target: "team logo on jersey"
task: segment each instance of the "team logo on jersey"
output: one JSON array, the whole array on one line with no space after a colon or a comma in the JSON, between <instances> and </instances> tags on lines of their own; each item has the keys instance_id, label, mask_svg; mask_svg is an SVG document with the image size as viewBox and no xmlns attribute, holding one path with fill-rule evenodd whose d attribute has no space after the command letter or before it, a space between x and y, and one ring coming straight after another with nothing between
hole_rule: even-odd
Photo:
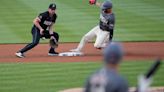
<instances>
[{"instance_id":1,"label":"team logo on jersey","mask_svg":"<svg viewBox=\"0 0 164 92\"><path fill-rule=\"evenodd\" d=\"M53 23L50 21L44 21L44 24L48 26L49 26Z\"/></svg>"},{"instance_id":2,"label":"team logo on jersey","mask_svg":"<svg viewBox=\"0 0 164 92\"><path fill-rule=\"evenodd\" d=\"M107 24L108 22L108 20L104 19L106 18L102 16L102 13L100 16L100 19L102 22Z\"/></svg>"}]
</instances>

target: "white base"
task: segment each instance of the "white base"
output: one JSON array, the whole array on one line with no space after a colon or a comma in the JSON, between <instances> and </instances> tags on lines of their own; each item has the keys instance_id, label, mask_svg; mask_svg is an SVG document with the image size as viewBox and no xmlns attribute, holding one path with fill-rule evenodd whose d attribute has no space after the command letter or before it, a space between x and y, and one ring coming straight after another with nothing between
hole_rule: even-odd
<instances>
[{"instance_id":1,"label":"white base","mask_svg":"<svg viewBox=\"0 0 164 92\"><path fill-rule=\"evenodd\" d=\"M80 56L85 55L81 52L62 52L64 53L60 53L59 56Z\"/></svg>"}]
</instances>

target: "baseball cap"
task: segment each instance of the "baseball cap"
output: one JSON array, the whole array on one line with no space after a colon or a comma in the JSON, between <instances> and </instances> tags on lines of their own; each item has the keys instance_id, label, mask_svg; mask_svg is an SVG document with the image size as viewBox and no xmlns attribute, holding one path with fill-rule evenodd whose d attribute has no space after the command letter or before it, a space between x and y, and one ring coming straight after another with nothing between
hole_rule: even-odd
<instances>
[{"instance_id":1,"label":"baseball cap","mask_svg":"<svg viewBox=\"0 0 164 92\"><path fill-rule=\"evenodd\" d=\"M103 9L101 10L112 9L113 5L111 1L106 1L102 4L101 9Z\"/></svg>"},{"instance_id":2,"label":"baseball cap","mask_svg":"<svg viewBox=\"0 0 164 92\"><path fill-rule=\"evenodd\" d=\"M57 4L53 3L49 5L49 9L55 10L56 9L56 5Z\"/></svg>"},{"instance_id":3,"label":"baseball cap","mask_svg":"<svg viewBox=\"0 0 164 92\"><path fill-rule=\"evenodd\" d=\"M109 43L109 44L104 50L104 60L106 64L116 64L120 63L121 59L122 59L123 55L124 54L123 49L121 44L117 42L113 42Z\"/></svg>"}]
</instances>

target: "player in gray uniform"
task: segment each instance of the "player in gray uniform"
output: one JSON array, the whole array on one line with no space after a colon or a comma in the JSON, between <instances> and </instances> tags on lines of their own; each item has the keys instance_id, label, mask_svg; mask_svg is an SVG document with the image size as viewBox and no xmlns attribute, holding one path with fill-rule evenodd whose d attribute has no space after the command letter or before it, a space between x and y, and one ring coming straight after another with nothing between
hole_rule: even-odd
<instances>
[{"instance_id":1,"label":"player in gray uniform","mask_svg":"<svg viewBox=\"0 0 164 92\"><path fill-rule=\"evenodd\" d=\"M101 8L100 18L99 25L98 25L95 27L93 29L83 36L79 44L76 49L69 50L75 52L80 52L82 50L86 43L91 41L94 40L95 37L96 39L94 46L95 48L100 49L106 47L107 43L112 40L113 36L114 27L115 23L115 16L113 12L112 13L112 8L113 6L111 2L110 1L106 1L102 3L102 4L95 1L95 3L93 3Z\"/></svg>"},{"instance_id":2,"label":"player in gray uniform","mask_svg":"<svg viewBox=\"0 0 164 92\"><path fill-rule=\"evenodd\" d=\"M104 51L104 58L105 64L103 68L99 70L95 73L92 75L91 76L87 81L86 88L85 86L85 91L83 92L128 92L128 85L127 80L124 79L118 72L119 65L122 59L123 55L123 51L121 46L120 45L120 44L112 42L113 43L110 43Z\"/></svg>"}]
</instances>

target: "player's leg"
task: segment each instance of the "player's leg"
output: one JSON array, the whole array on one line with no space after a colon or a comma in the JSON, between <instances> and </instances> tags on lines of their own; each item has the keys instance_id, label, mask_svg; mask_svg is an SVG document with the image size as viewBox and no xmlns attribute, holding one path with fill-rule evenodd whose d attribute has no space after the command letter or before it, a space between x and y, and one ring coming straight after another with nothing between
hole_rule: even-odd
<instances>
[{"instance_id":1,"label":"player's leg","mask_svg":"<svg viewBox=\"0 0 164 92\"><path fill-rule=\"evenodd\" d=\"M99 49L104 48L104 43L109 40L107 39L109 35L109 32L105 31L102 31L100 28L97 34L96 33L97 37L94 45L95 48Z\"/></svg>"},{"instance_id":2,"label":"player's leg","mask_svg":"<svg viewBox=\"0 0 164 92\"><path fill-rule=\"evenodd\" d=\"M81 51L87 42L92 41L95 36L96 38L96 33L99 27L100 26L97 26L93 28L93 29L83 36L77 48L70 51L74 51L77 52L75 51L80 52Z\"/></svg>"},{"instance_id":3,"label":"player's leg","mask_svg":"<svg viewBox=\"0 0 164 92\"><path fill-rule=\"evenodd\" d=\"M104 48L108 46L106 45L110 44L108 43L112 41L113 35L113 31L108 33L110 34L106 37L105 41L102 46Z\"/></svg>"},{"instance_id":4,"label":"player's leg","mask_svg":"<svg viewBox=\"0 0 164 92\"><path fill-rule=\"evenodd\" d=\"M41 35L40 37L40 33L38 29L34 27L32 29L32 35L33 39L31 43L27 45L16 53L17 56L20 57L24 57L24 55L23 54L29 50L33 48L39 43Z\"/></svg>"},{"instance_id":5,"label":"player's leg","mask_svg":"<svg viewBox=\"0 0 164 92\"><path fill-rule=\"evenodd\" d=\"M106 46L108 45L110 41L109 40L109 34L105 39L104 43L102 44L102 48L108 47Z\"/></svg>"},{"instance_id":6,"label":"player's leg","mask_svg":"<svg viewBox=\"0 0 164 92\"><path fill-rule=\"evenodd\" d=\"M51 47L50 48L48 54L50 56L55 56L59 54L59 53L55 51L55 48ZM59 34L55 32L53 32L53 35L54 37L57 41L58 43L59 39ZM49 31L45 31L44 34L45 39L46 38L49 38L50 40L51 35L50 37Z\"/></svg>"}]
</instances>

